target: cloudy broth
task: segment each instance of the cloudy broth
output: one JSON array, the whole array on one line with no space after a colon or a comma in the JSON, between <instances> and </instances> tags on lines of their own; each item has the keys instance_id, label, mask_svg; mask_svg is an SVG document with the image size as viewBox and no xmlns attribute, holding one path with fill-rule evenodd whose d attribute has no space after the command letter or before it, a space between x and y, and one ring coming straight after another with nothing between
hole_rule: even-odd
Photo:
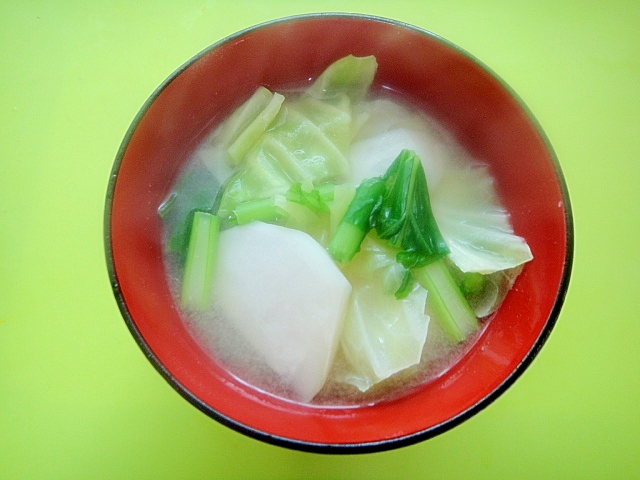
<instances>
[{"instance_id":1,"label":"cloudy broth","mask_svg":"<svg viewBox=\"0 0 640 480\"><path fill-rule=\"evenodd\" d=\"M416 111L396 94L387 90L372 95L352 107L359 126L346 155L351 165L350 173L339 181L357 186L363 179L382 174L392 159L384 159L385 142L391 142L390 153L394 147L393 143L415 150L422 160L429 188L435 192L450 172L474 168L479 165L436 121L422 112ZM428 332L419 362L377 383L364 392L348 381L350 368L341 347L337 349L333 363L324 386L309 403L321 406L355 406L374 403L399 397L445 373L469 351L490 320L491 314L480 320L480 328L462 343L451 342L437 321L432 317L428 324ZM202 348L240 382L273 395L295 401L296 397L265 362L254 348L246 342L231 323L227 320L214 303L206 312L182 310L181 314L189 330ZM221 151L212 132L193 154L186 164L176 184L181 184L184 192L193 189L195 195L200 195L205 183L210 181L210 188L198 209L213 201L235 170L225 164ZM180 254L172 246L171 230L175 225L170 218L165 222L164 239L165 263L168 281L179 306L182 271ZM512 280L501 286L501 290L509 290ZM174 201L169 194L167 202Z\"/></svg>"}]
</instances>

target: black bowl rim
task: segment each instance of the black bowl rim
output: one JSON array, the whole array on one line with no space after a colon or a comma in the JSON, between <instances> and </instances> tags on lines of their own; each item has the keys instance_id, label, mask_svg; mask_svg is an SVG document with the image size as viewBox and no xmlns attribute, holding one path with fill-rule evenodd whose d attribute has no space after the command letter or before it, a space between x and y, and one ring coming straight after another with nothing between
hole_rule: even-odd
<instances>
[{"instance_id":1,"label":"black bowl rim","mask_svg":"<svg viewBox=\"0 0 640 480\"><path fill-rule=\"evenodd\" d=\"M145 356L162 376L180 395L205 414L232 429L250 437L274 445L308 452L328 454L352 454L381 452L414 444L442 434L474 416L501 396L524 372L531 364L547 340L557 321L568 290L573 263L574 249L574 225L569 193L557 156L546 134L529 108L513 89L496 73L470 53L453 43L428 30L397 20L368 14L333 12L323 12L288 16L260 23L241 30L214 43L198 53L179 67L157 87L141 108L128 129L118 150L108 183L104 216L104 241L108 274L116 301L127 326ZM319 18L332 18L355 19L391 24L432 38L468 58L492 77L507 91L523 110L538 132L551 156L564 203L566 234L566 252L560 286L544 327L529 351L506 379L485 397L457 415L439 424L415 433L380 441L347 443L317 443L273 435L244 424L222 414L204 403L186 388L165 368L141 335L127 307L114 265L110 229L110 223L114 192L117 181L118 172L128 145L138 125L152 104L169 84L194 63L215 49L250 32L283 23Z\"/></svg>"}]
</instances>

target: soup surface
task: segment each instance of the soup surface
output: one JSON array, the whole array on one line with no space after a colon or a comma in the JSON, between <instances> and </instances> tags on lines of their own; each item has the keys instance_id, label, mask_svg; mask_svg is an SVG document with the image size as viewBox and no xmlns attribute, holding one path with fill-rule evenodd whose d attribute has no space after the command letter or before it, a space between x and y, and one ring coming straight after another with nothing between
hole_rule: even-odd
<instances>
[{"instance_id":1,"label":"soup surface","mask_svg":"<svg viewBox=\"0 0 640 480\"><path fill-rule=\"evenodd\" d=\"M326 69L308 87L279 93L261 87L227 119L217 126L193 154L158 212L163 220L165 261L168 280L189 329L202 347L240 381L277 396L322 406L366 404L397 397L442 374L463 356L479 336L525 264L533 257L524 240L515 234L496 193L489 169L469 156L439 124L392 92L369 90L377 68L373 57L344 57ZM197 292L191 297L194 277ZM205 231L200 221L208 217Z\"/></svg>"}]
</instances>

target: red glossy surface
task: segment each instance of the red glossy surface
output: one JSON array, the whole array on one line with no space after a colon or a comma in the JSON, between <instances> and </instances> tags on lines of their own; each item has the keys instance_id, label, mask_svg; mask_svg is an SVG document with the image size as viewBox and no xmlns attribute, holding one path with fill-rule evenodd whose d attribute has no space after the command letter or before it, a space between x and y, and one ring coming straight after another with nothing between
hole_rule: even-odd
<instances>
[{"instance_id":1,"label":"red glossy surface","mask_svg":"<svg viewBox=\"0 0 640 480\"><path fill-rule=\"evenodd\" d=\"M559 308L570 259L570 216L552 154L530 117L504 87L473 60L441 40L422 32L379 20L341 16L306 18L263 26L222 43L202 55L160 89L123 146L117 178L111 187L110 221L112 276L128 323L139 343L170 381L197 406L240 429L296 441L324 444L356 444L403 439L458 422L454 419L487 404L522 364L528 362L555 319L553 310ZM165 281L160 244L160 223L156 211L182 164L207 131L260 84L275 88L307 80L339 57L346 55L376 55L379 65L377 84L407 95L447 125L473 154L491 165L503 201L511 213L516 232L528 240L536 259L527 265L507 299L472 351L443 377L398 400L368 407L331 409L302 406L265 395L235 381L196 345L184 328Z\"/></svg>"}]
</instances>

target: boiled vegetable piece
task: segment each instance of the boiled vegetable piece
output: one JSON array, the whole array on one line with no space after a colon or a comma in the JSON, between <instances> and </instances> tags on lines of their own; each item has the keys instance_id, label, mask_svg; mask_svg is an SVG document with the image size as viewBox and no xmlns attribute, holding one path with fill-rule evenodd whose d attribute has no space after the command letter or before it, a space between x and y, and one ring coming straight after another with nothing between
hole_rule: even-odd
<instances>
[{"instance_id":1,"label":"boiled vegetable piece","mask_svg":"<svg viewBox=\"0 0 640 480\"><path fill-rule=\"evenodd\" d=\"M257 220L269 223L284 223L293 214L297 211L305 211L290 203L302 206L315 213L329 213L327 202L333 201L334 184L323 185L321 189L313 188L305 190L300 182L292 183L285 196L275 194L271 197L248 201L237 204L232 213L236 222L231 221L229 226L237 224L242 225Z\"/></svg>"},{"instance_id":2,"label":"boiled vegetable piece","mask_svg":"<svg viewBox=\"0 0 640 480\"><path fill-rule=\"evenodd\" d=\"M219 256L213 290L216 303L222 315L263 358L266 364L275 371L298 400L308 402L315 396L325 382L337 348L352 287L323 248L306 233L284 227L258 222L223 230L219 242Z\"/></svg>"},{"instance_id":3,"label":"boiled vegetable piece","mask_svg":"<svg viewBox=\"0 0 640 480\"><path fill-rule=\"evenodd\" d=\"M286 195L287 200L303 205L315 212L328 212L329 210L327 203L333 196L333 192L327 189L326 201L323 197L320 190L315 188L305 189L300 182L297 182L292 184Z\"/></svg>"},{"instance_id":4,"label":"boiled vegetable piece","mask_svg":"<svg viewBox=\"0 0 640 480\"><path fill-rule=\"evenodd\" d=\"M224 145L229 145L233 143L242 132L258 115L266 107L273 97L273 93L265 87L259 86L254 92L242 105L234 110L223 122L217 129L214 139Z\"/></svg>"},{"instance_id":5,"label":"boiled vegetable piece","mask_svg":"<svg viewBox=\"0 0 640 480\"><path fill-rule=\"evenodd\" d=\"M328 244L328 214L325 212L316 212L304 205L288 200L286 196L282 195L274 195L274 201L276 205L286 212L287 216L285 221L277 223L286 227L302 231L309 235L324 247Z\"/></svg>"},{"instance_id":6,"label":"boiled vegetable piece","mask_svg":"<svg viewBox=\"0 0 640 480\"><path fill-rule=\"evenodd\" d=\"M245 201L237 204L226 218L223 227L228 228L238 225L242 225L255 221L277 224L302 231L310 235L323 246L327 246L330 236L330 217L333 210L340 207L341 189L338 189L338 204L332 208L328 207L334 203L334 192L335 188L333 184L324 184L316 188L306 189L297 181L289 189L285 195L276 194L266 198Z\"/></svg>"},{"instance_id":7,"label":"boiled vegetable piece","mask_svg":"<svg viewBox=\"0 0 640 480\"><path fill-rule=\"evenodd\" d=\"M159 207L158 211L167 233L166 246L169 251L178 254L183 262L189 241L194 212L198 210L207 211L212 208L220 188L219 183L207 168L201 162L196 162L186 170L179 180L177 184Z\"/></svg>"},{"instance_id":8,"label":"boiled vegetable piece","mask_svg":"<svg viewBox=\"0 0 640 480\"><path fill-rule=\"evenodd\" d=\"M395 260L395 252L374 241L367 237L358 256L342 270L353 285L353 290L344 331L341 341L341 347L350 369L344 380L363 391L395 374L420 362L423 348L427 338L430 317L425 314L425 302L428 298L427 291L419 285L414 285L403 300L397 300L393 295L402 279L404 269Z\"/></svg>"},{"instance_id":9,"label":"boiled vegetable piece","mask_svg":"<svg viewBox=\"0 0 640 480\"><path fill-rule=\"evenodd\" d=\"M359 250L361 244L367 234L374 226L383 196L385 187L384 179L380 177L364 180L356 189L355 194L338 226L329 246L329 252L335 260L341 263L348 263Z\"/></svg>"},{"instance_id":10,"label":"boiled vegetable piece","mask_svg":"<svg viewBox=\"0 0 640 480\"><path fill-rule=\"evenodd\" d=\"M285 194L293 184L298 182L315 186L346 176L348 164L344 155L324 134L321 130L301 113L287 108L285 103L278 126L265 134L260 144L246 156L243 165L227 185L220 206L222 218L226 216L238 203L267 197L276 194Z\"/></svg>"},{"instance_id":11,"label":"boiled vegetable piece","mask_svg":"<svg viewBox=\"0 0 640 480\"><path fill-rule=\"evenodd\" d=\"M452 341L457 343L463 341L479 328L479 324L475 315L443 260L438 260L427 265L411 271L417 280L429 293L426 310L429 315L437 321Z\"/></svg>"},{"instance_id":12,"label":"boiled vegetable piece","mask_svg":"<svg viewBox=\"0 0 640 480\"><path fill-rule=\"evenodd\" d=\"M406 298L413 289L416 282L413 273L408 269L404 269L402 279L400 284L394 295L398 300L402 300Z\"/></svg>"},{"instance_id":13,"label":"boiled vegetable piece","mask_svg":"<svg viewBox=\"0 0 640 480\"><path fill-rule=\"evenodd\" d=\"M349 170L349 165L345 156L346 152L340 149L306 114L302 109L290 108L285 104L286 109L281 117L278 127L269 132L270 136L277 140L295 160L306 176L316 185L333 179L345 177ZM332 120L342 123L342 119L338 117ZM297 181L302 179L295 178L292 180Z\"/></svg>"},{"instance_id":14,"label":"boiled vegetable piece","mask_svg":"<svg viewBox=\"0 0 640 480\"><path fill-rule=\"evenodd\" d=\"M291 185L291 181L280 163L266 149L256 148L246 158L242 168L231 177L227 183L222 196L217 214L223 219L229 218L238 204L245 202L262 199L286 192Z\"/></svg>"},{"instance_id":15,"label":"boiled vegetable piece","mask_svg":"<svg viewBox=\"0 0 640 480\"><path fill-rule=\"evenodd\" d=\"M243 160L245 156L271 124L276 117L284 100L284 96L275 92L270 101L260 113L253 120L231 145L229 145L228 152L233 165L237 165Z\"/></svg>"},{"instance_id":16,"label":"boiled vegetable piece","mask_svg":"<svg viewBox=\"0 0 640 480\"><path fill-rule=\"evenodd\" d=\"M341 152L345 152L348 148L352 139L352 125L353 117L351 99L344 93L338 93L329 101L324 101L307 94L289 102L287 106L296 110L306 116Z\"/></svg>"},{"instance_id":17,"label":"boiled vegetable piece","mask_svg":"<svg viewBox=\"0 0 640 480\"><path fill-rule=\"evenodd\" d=\"M499 271L489 274L482 274L475 272L462 272L449 260L447 264L451 272L468 302L470 307L478 318L482 318L494 313L501 304L525 265L520 265L516 267Z\"/></svg>"},{"instance_id":18,"label":"boiled vegetable piece","mask_svg":"<svg viewBox=\"0 0 640 480\"><path fill-rule=\"evenodd\" d=\"M227 148L229 165L235 166L239 164L276 117L284 100L284 96L278 93L273 93L261 85L256 90L249 99L231 114L218 129L214 138Z\"/></svg>"},{"instance_id":19,"label":"boiled vegetable piece","mask_svg":"<svg viewBox=\"0 0 640 480\"><path fill-rule=\"evenodd\" d=\"M345 264L358 252L360 244L370 229L375 228L379 237L398 249L397 260L407 268L418 268L447 255L449 250L441 235L431 209L425 176L421 161L413 151L402 150L383 176L367 179L361 183L329 247L330 252L335 260Z\"/></svg>"},{"instance_id":20,"label":"boiled vegetable piece","mask_svg":"<svg viewBox=\"0 0 640 480\"><path fill-rule=\"evenodd\" d=\"M382 283L382 289L384 294L390 296L394 296L397 291L404 287L405 278L407 269L397 262L395 256L397 251L393 248L389 246L387 242L381 240L376 236L375 232L371 232L363 241L361 247L361 253L341 269L349 279L357 279L361 282L373 275L379 277Z\"/></svg>"},{"instance_id":21,"label":"boiled vegetable piece","mask_svg":"<svg viewBox=\"0 0 640 480\"><path fill-rule=\"evenodd\" d=\"M419 268L447 255L449 250L440 232L432 212L424 170L420 159L413 151L403 150L389 168L384 178L385 188L381 204L374 224L379 237L388 240L390 244L399 249L396 259L407 268Z\"/></svg>"},{"instance_id":22,"label":"boiled vegetable piece","mask_svg":"<svg viewBox=\"0 0 640 480\"><path fill-rule=\"evenodd\" d=\"M347 182L343 184L337 185L333 188L333 198L329 203L329 238L333 238L338 228L340 221L344 216L349 206L355 195L355 187Z\"/></svg>"},{"instance_id":23,"label":"boiled vegetable piece","mask_svg":"<svg viewBox=\"0 0 640 480\"><path fill-rule=\"evenodd\" d=\"M427 291L418 285L414 289L404 300L397 300L392 296L384 295L373 285L369 284L355 289L344 333L341 341L342 349L353 371L348 378L360 391L365 391L375 384L403 370L419 363L428 332L429 316L424 314L424 308Z\"/></svg>"},{"instance_id":24,"label":"boiled vegetable piece","mask_svg":"<svg viewBox=\"0 0 640 480\"><path fill-rule=\"evenodd\" d=\"M415 151L422 161L430 190L437 187L443 171L449 168L461 167L464 154L451 136L430 118L415 112L394 101L383 99L366 100L354 106L354 122L359 124L357 132L350 146L348 155L351 165L349 180L356 185L366 178L383 175L401 150L405 149Z\"/></svg>"},{"instance_id":25,"label":"boiled vegetable piece","mask_svg":"<svg viewBox=\"0 0 640 480\"><path fill-rule=\"evenodd\" d=\"M448 171L432 194L432 205L434 214L443 236L451 252L450 259L463 272L473 272L488 274L517 267L531 260L533 256L525 240L515 234L511 225L508 212L501 206L494 188L493 180L485 166Z\"/></svg>"},{"instance_id":26,"label":"boiled vegetable piece","mask_svg":"<svg viewBox=\"0 0 640 480\"><path fill-rule=\"evenodd\" d=\"M285 193L293 183L299 182L316 187L327 182L344 181L348 175L350 167L346 154L354 133L352 103L367 93L377 66L374 56L360 58L349 56L330 66L307 90L297 97L286 98L282 103L276 93L271 100L261 89L233 115L229 124L239 130L246 129L246 137L252 140L244 142L244 133L234 140L244 147L237 149L243 160L239 170L227 185L220 205L221 217L226 218L238 203ZM277 114L270 123L262 120L260 112L264 112L268 121L277 107ZM224 124L223 133L233 129Z\"/></svg>"},{"instance_id":27,"label":"boiled vegetable piece","mask_svg":"<svg viewBox=\"0 0 640 480\"><path fill-rule=\"evenodd\" d=\"M216 216L205 212L197 211L194 215L189 244L187 253L182 286L181 301L182 306L189 309L204 311L209 307L211 300L211 291L216 265L220 223L220 219Z\"/></svg>"},{"instance_id":28,"label":"boiled vegetable piece","mask_svg":"<svg viewBox=\"0 0 640 480\"><path fill-rule=\"evenodd\" d=\"M406 270L402 272L402 277L394 296L399 300L410 293L415 278L429 294L428 305L443 328L454 342L460 342L478 328L477 319L455 280L448 271L443 259L449 252L432 213L425 175L421 161L413 151L402 150L383 176L365 180L359 187L328 249L334 259L342 263L351 261L369 231L374 227L379 239L384 240L396 251L395 258Z\"/></svg>"},{"instance_id":29,"label":"boiled vegetable piece","mask_svg":"<svg viewBox=\"0 0 640 480\"><path fill-rule=\"evenodd\" d=\"M251 222L257 220L269 223L277 223L286 221L289 216L288 212L284 209L276 204L274 197L248 201L238 204L233 211L233 219L235 219L235 224L239 225L243 225ZM231 222L230 226L234 225Z\"/></svg>"},{"instance_id":30,"label":"boiled vegetable piece","mask_svg":"<svg viewBox=\"0 0 640 480\"><path fill-rule=\"evenodd\" d=\"M326 68L307 91L308 94L320 99L331 98L337 92L344 92L354 101L359 100L365 96L369 89L373 81L377 68L377 62L375 56L357 57L352 55L348 55L336 61Z\"/></svg>"}]
</instances>

